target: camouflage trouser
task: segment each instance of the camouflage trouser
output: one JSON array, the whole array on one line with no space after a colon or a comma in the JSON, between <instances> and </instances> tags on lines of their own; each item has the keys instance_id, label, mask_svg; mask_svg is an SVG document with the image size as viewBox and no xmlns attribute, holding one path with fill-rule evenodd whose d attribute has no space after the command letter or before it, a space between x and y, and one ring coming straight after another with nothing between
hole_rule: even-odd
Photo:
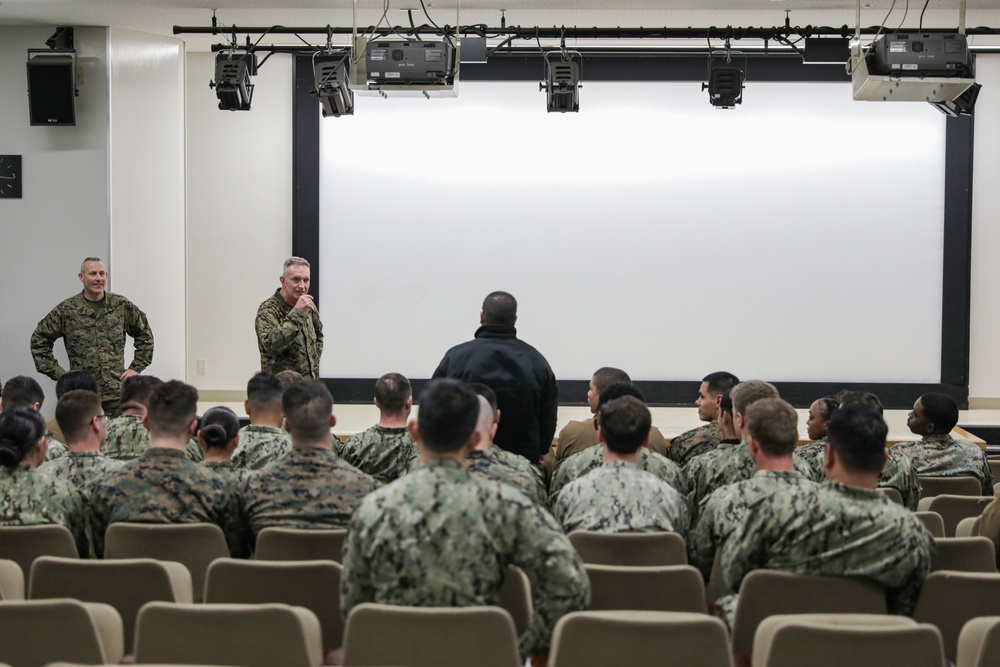
<instances>
[{"instance_id":1,"label":"camouflage trouser","mask_svg":"<svg viewBox=\"0 0 1000 667\"><path fill-rule=\"evenodd\" d=\"M120 404L120 400L117 398L104 400L102 402L102 407L109 418L114 418L121 415Z\"/></svg>"}]
</instances>

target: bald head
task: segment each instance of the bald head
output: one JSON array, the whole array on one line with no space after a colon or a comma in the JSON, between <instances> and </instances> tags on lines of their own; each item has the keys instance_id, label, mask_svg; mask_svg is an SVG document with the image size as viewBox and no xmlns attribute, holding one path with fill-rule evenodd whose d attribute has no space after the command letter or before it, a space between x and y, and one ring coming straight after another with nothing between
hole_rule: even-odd
<instances>
[{"instance_id":1,"label":"bald head","mask_svg":"<svg viewBox=\"0 0 1000 667\"><path fill-rule=\"evenodd\" d=\"M494 419L494 411L492 406L488 400L483 395L478 395L479 412L476 426L476 430L480 435L480 439L475 449L486 451L492 446L492 439L496 429L496 425Z\"/></svg>"}]
</instances>

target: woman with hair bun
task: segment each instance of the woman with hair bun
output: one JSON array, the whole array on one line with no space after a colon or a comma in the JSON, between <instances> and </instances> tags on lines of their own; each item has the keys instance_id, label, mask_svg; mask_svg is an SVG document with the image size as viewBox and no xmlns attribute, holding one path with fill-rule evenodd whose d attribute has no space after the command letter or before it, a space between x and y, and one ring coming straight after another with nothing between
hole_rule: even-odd
<instances>
[{"instance_id":1,"label":"woman with hair bun","mask_svg":"<svg viewBox=\"0 0 1000 667\"><path fill-rule=\"evenodd\" d=\"M85 506L81 493L69 482L40 473L36 469L45 459L49 434L45 431L45 422L40 414L28 408L21 407L0 413L0 525L62 524L73 533L80 557L88 557L90 549L86 531Z\"/></svg>"},{"instance_id":2,"label":"woman with hair bun","mask_svg":"<svg viewBox=\"0 0 1000 667\"><path fill-rule=\"evenodd\" d=\"M225 480L234 490L239 491L244 481L251 471L237 466L231 460L239 442L239 430L240 426L238 418L232 410L222 405L210 409L201 417L198 437L198 443L204 454L203 465Z\"/></svg>"}]
</instances>

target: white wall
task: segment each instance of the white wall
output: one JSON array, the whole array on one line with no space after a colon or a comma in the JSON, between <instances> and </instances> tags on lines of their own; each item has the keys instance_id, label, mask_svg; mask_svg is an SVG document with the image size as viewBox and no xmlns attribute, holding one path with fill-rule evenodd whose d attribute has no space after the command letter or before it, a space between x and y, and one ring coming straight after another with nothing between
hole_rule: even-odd
<instances>
[{"instance_id":1,"label":"white wall","mask_svg":"<svg viewBox=\"0 0 1000 667\"><path fill-rule=\"evenodd\" d=\"M254 79L256 89L251 112L220 112L216 96L206 85L214 76L214 53L189 53L187 63L187 272L188 340L187 379L201 390L243 390L249 377L260 368L253 320L259 304L277 288L283 260L291 254L292 139L292 68L290 56L273 56ZM206 360L206 375L197 375L197 359Z\"/></svg>"},{"instance_id":2,"label":"white wall","mask_svg":"<svg viewBox=\"0 0 1000 667\"><path fill-rule=\"evenodd\" d=\"M78 63L77 125L72 127L32 127L29 123L26 87L27 48L44 48L53 27L0 27L0 120L0 153L23 155L23 198L19 200L0 200L0 280L3 284L0 306L0 379L24 373L38 378L50 399L44 411L51 415L54 408L54 383L35 372L29 351L29 338L39 320L57 303L82 289L77 277L81 260L88 256L109 257L108 124L107 28L77 28L75 34ZM62 342L56 342L57 358L67 364Z\"/></svg>"},{"instance_id":3,"label":"white wall","mask_svg":"<svg viewBox=\"0 0 1000 667\"><path fill-rule=\"evenodd\" d=\"M110 130L111 160L111 289L128 297L146 312L155 339L154 360L147 372L168 379L185 377L186 311L185 303L184 82L185 58L183 41L112 27L109 44L111 117Z\"/></svg>"}]
</instances>

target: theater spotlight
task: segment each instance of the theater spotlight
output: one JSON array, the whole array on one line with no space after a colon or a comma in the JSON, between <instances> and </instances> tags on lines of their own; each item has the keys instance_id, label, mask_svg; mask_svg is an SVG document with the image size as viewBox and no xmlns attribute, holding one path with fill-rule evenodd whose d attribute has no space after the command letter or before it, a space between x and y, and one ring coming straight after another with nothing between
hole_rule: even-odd
<instances>
[{"instance_id":1,"label":"theater spotlight","mask_svg":"<svg viewBox=\"0 0 1000 667\"><path fill-rule=\"evenodd\" d=\"M354 115L354 95L348 85L349 81L348 62L349 52L342 52L330 53L317 52L313 57L313 67L315 87L311 93L319 98L323 117L350 115Z\"/></svg>"},{"instance_id":2,"label":"theater spotlight","mask_svg":"<svg viewBox=\"0 0 1000 667\"><path fill-rule=\"evenodd\" d=\"M581 86L582 55L577 52L571 52L563 50L558 52L551 52L545 55L546 80L540 83L540 90L546 91L547 112L579 112L579 90ZM551 57L556 55L560 56L558 60ZM579 58L579 62L574 59L574 55Z\"/></svg>"},{"instance_id":3,"label":"theater spotlight","mask_svg":"<svg viewBox=\"0 0 1000 667\"><path fill-rule=\"evenodd\" d=\"M251 82L251 76L257 75L257 64L256 55L252 53L237 54L231 51L218 53L216 58L215 79L209 83L209 88L214 88L219 101L219 110L246 111L250 110L254 86Z\"/></svg>"},{"instance_id":4,"label":"theater spotlight","mask_svg":"<svg viewBox=\"0 0 1000 667\"><path fill-rule=\"evenodd\" d=\"M708 90L710 102L714 107L721 109L731 109L742 103L743 91L745 80L745 65L742 69L732 63L730 47L727 39L725 50L718 53L721 57L721 64L716 64L714 59L716 52L710 53L708 65L708 83L702 83L702 90Z\"/></svg>"}]
</instances>

